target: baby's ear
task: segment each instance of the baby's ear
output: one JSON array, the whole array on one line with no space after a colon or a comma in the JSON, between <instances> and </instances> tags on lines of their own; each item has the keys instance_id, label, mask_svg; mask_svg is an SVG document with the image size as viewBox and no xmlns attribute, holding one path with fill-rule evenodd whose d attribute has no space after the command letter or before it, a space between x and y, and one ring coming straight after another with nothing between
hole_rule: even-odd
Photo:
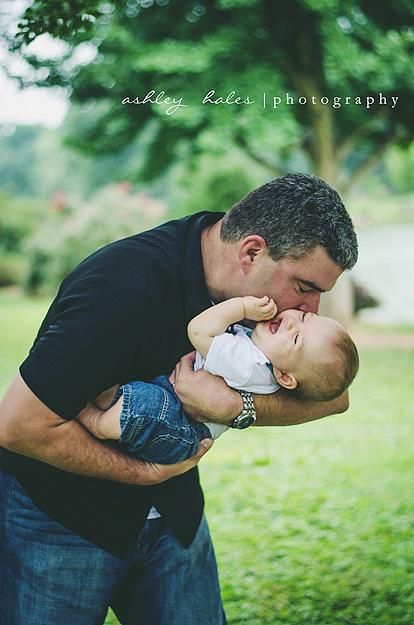
<instances>
[{"instance_id":1,"label":"baby's ear","mask_svg":"<svg viewBox=\"0 0 414 625\"><path fill-rule=\"evenodd\" d=\"M274 368L274 374L277 382L281 386L289 390L294 390L297 386L297 381L295 377L289 373L283 372L281 370Z\"/></svg>"}]
</instances>

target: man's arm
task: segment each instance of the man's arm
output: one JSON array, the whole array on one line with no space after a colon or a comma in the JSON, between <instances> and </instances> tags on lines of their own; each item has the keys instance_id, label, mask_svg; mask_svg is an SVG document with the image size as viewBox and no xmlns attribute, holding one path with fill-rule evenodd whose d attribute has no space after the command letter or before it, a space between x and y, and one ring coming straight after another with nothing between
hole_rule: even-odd
<instances>
[{"instance_id":1,"label":"man's arm","mask_svg":"<svg viewBox=\"0 0 414 625\"><path fill-rule=\"evenodd\" d=\"M229 424L242 410L243 406L240 394L236 391L228 387L222 378L213 375L204 370L193 372L194 352L181 358L170 378L174 380L174 387L186 413L196 420ZM345 412L349 406L348 393L346 392L335 400L324 402L298 399L285 391L281 390L271 395L254 395L254 400L257 413L256 425L264 426L275 425L291 425L300 424L334 414Z\"/></svg>"},{"instance_id":2,"label":"man's arm","mask_svg":"<svg viewBox=\"0 0 414 625\"><path fill-rule=\"evenodd\" d=\"M287 391L280 389L279 391L270 395L254 395L254 401L257 413L257 420L255 425L262 426L276 425L281 426L299 424L319 419L328 416L345 412L349 406L349 399L347 391L335 400L327 401L318 401L304 400L294 397Z\"/></svg>"},{"instance_id":3,"label":"man's arm","mask_svg":"<svg viewBox=\"0 0 414 625\"><path fill-rule=\"evenodd\" d=\"M234 297L205 310L191 320L188 325L188 337L194 347L206 358L212 342L215 337L224 333L229 325L245 319L256 321L261 321L268 320L276 315L277 309L274 301L266 296L259 298L251 296Z\"/></svg>"},{"instance_id":4,"label":"man's arm","mask_svg":"<svg viewBox=\"0 0 414 625\"><path fill-rule=\"evenodd\" d=\"M41 461L63 470L81 475L117 481L125 483L146 486L160 483L185 472L194 467L211 445L212 441L208 439L203 440L197 453L193 458L174 465L161 465L142 462L118 451L114 448L96 439L76 420L67 421L61 418L38 399L25 383L19 374L11 385L0 403L0 445L12 451Z\"/></svg>"}]
</instances>

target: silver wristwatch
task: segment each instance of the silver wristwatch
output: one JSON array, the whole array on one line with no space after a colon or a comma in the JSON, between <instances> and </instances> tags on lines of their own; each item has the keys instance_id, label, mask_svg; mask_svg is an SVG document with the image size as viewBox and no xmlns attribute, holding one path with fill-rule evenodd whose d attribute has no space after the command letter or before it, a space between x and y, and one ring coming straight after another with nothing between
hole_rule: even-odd
<instances>
[{"instance_id":1,"label":"silver wristwatch","mask_svg":"<svg viewBox=\"0 0 414 625\"><path fill-rule=\"evenodd\" d=\"M238 391L242 397L243 405L243 409L241 413L232 421L231 427L235 429L244 429L249 427L255 423L256 419L256 412L253 400L253 396L251 392L241 390L242 391Z\"/></svg>"}]
</instances>

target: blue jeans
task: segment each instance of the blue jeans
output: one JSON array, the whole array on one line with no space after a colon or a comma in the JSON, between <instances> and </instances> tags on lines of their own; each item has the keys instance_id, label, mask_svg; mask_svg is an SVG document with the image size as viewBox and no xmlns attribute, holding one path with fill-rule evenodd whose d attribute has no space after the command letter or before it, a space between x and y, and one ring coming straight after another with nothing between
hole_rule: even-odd
<instances>
[{"instance_id":1,"label":"blue jeans","mask_svg":"<svg viewBox=\"0 0 414 625\"><path fill-rule=\"evenodd\" d=\"M166 464L170 464L182 461L194 455L197 451L201 440L205 438L211 438L211 433L207 426L190 419L183 411L179 400L166 376L159 376L150 383L136 381L123 385L119 390L115 399L122 395L122 409L120 418L121 432L120 443L124 444L128 452L146 461Z\"/></svg>"},{"instance_id":2,"label":"blue jeans","mask_svg":"<svg viewBox=\"0 0 414 625\"><path fill-rule=\"evenodd\" d=\"M119 559L75 534L48 516L36 507L15 478L0 471L0 625L103 625L108 607L112 607L122 625L227 625L222 606L215 558L206 520L202 520L194 541L188 549L184 549L160 518L147 521L133 549L126 559Z\"/></svg>"}]
</instances>

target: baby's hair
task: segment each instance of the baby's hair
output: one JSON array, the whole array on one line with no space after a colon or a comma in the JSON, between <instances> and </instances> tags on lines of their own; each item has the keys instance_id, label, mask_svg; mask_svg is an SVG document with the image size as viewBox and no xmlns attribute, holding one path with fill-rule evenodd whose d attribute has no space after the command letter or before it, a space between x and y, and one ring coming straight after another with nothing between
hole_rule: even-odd
<instances>
[{"instance_id":1,"label":"baby's hair","mask_svg":"<svg viewBox=\"0 0 414 625\"><path fill-rule=\"evenodd\" d=\"M325 401L332 400L340 396L350 385L354 379L359 369L359 358L357 349L349 334L342 329L340 329L335 337L332 348L336 349L335 361L315 363L312 367L312 373L307 380L298 383L296 394L302 398L310 399L320 401Z\"/></svg>"}]
</instances>

